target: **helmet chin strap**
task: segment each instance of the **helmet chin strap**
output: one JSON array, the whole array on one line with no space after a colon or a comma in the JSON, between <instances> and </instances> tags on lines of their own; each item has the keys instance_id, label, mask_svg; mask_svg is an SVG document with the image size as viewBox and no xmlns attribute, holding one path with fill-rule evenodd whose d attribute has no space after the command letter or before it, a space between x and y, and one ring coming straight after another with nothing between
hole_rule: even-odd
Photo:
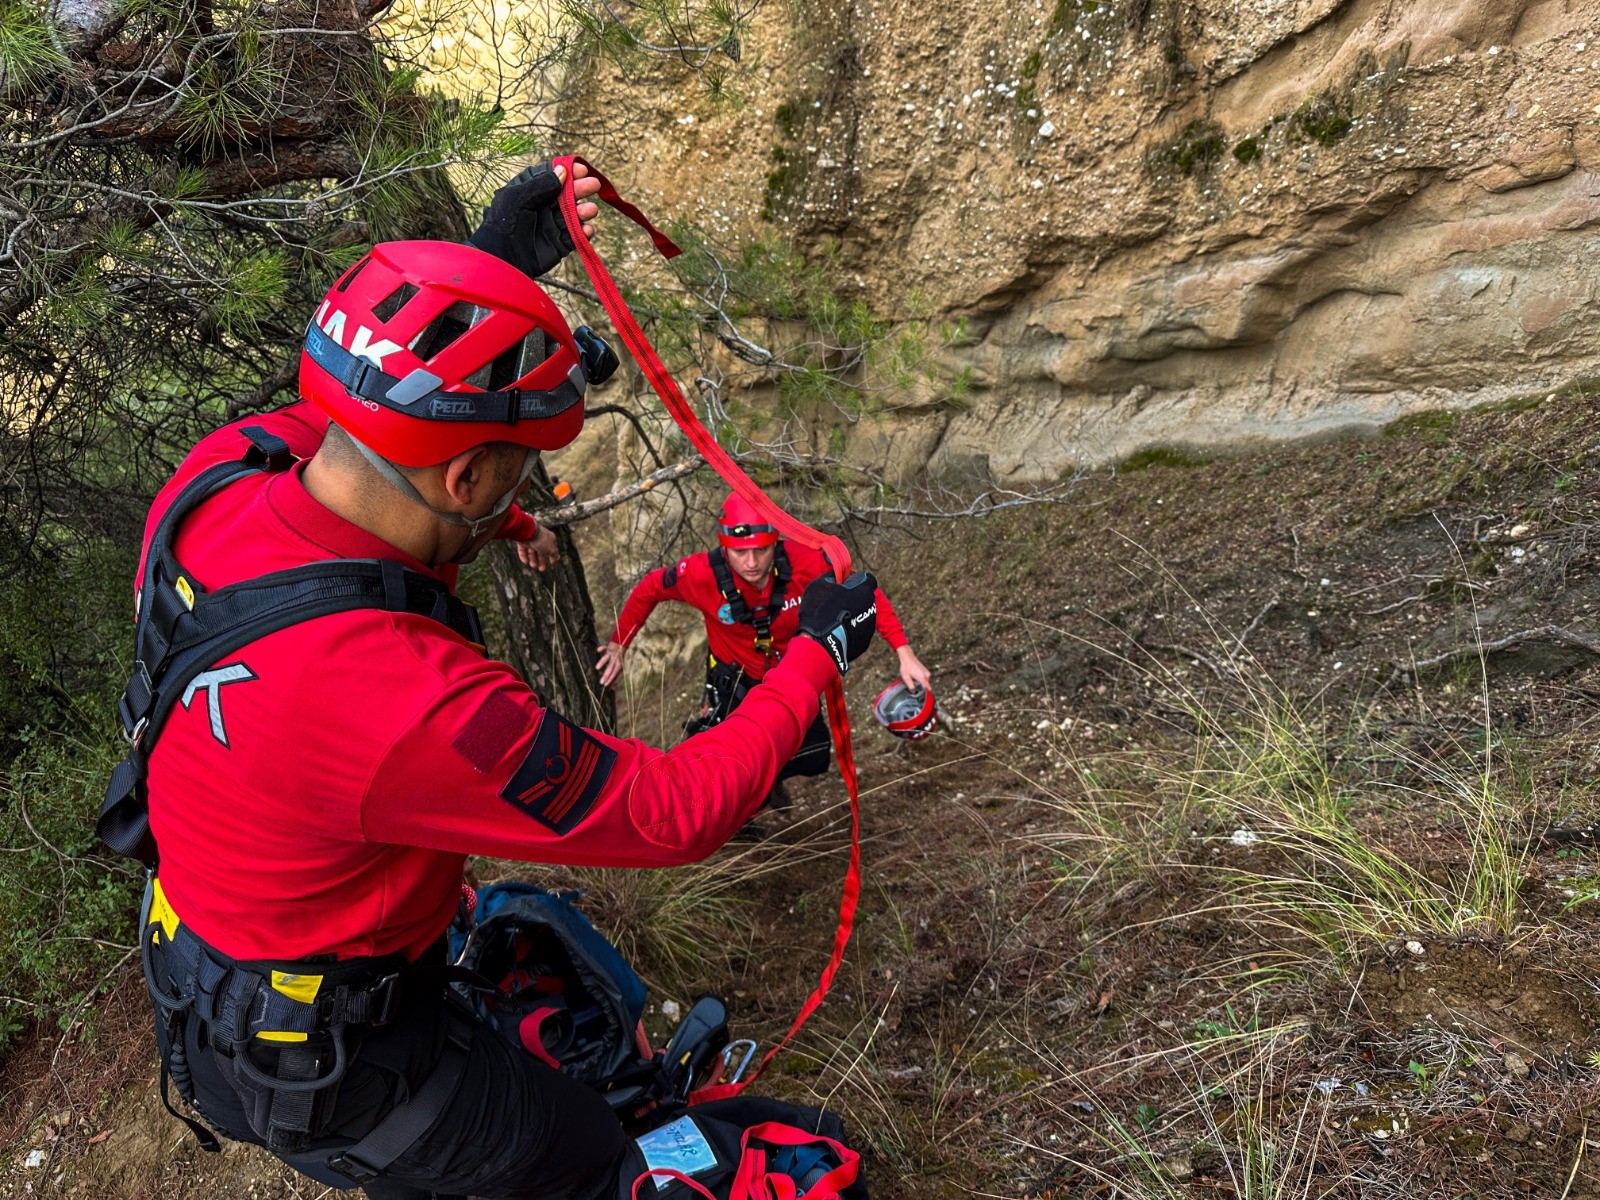
<instances>
[{"instance_id":1,"label":"helmet chin strap","mask_svg":"<svg viewBox=\"0 0 1600 1200\"><path fill-rule=\"evenodd\" d=\"M368 463L393 487L405 497L427 510L443 522L468 529L470 538L475 538L506 512L527 483L533 472L538 452L534 447L528 449L517 481L496 503L489 513L477 519L470 519L459 513L439 509L429 504L400 469L352 436L351 441Z\"/></svg>"}]
</instances>

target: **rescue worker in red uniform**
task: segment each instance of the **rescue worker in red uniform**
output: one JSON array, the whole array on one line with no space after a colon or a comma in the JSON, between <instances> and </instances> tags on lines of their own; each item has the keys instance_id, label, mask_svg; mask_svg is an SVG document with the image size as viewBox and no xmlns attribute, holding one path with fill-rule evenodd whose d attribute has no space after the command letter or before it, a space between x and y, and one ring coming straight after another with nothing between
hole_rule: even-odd
<instances>
[{"instance_id":1,"label":"rescue worker in red uniform","mask_svg":"<svg viewBox=\"0 0 1600 1200\"><path fill-rule=\"evenodd\" d=\"M799 598L812 580L831 576L831 569L820 551L782 541L776 529L740 495L729 493L719 513L718 549L697 553L648 573L631 591L596 665L603 686L610 686L621 676L626 649L659 603L672 601L691 605L703 615L709 646L706 678L701 711L685 725L686 733L694 734L722 722L785 655L799 627ZM881 589L876 592L878 632L898 655L900 677L908 688L927 689L930 673L913 651L893 607ZM830 741L825 717L819 710L798 753L781 771L770 802L776 808L786 804L781 779L824 774L829 765Z\"/></svg>"},{"instance_id":2,"label":"rescue worker in red uniform","mask_svg":"<svg viewBox=\"0 0 1600 1200\"><path fill-rule=\"evenodd\" d=\"M614 1195L625 1138L606 1102L485 1027L447 984L442 939L457 910L467 854L576 865L655 867L698 861L722 845L759 805L816 714L819 696L871 640L872 577L820 581L804 594L791 650L728 723L667 751L574 725L543 706L514 668L484 655L468 608L452 595L457 571L497 535L541 541L530 519L510 506L541 451L567 445L582 427L585 384L606 374L604 344L576 334L531 278L571 247L549 231L560 184L548 168L501 190L471 245L416 241L378 245L335 284L308 327L297 405L232 423L200 441L152 505L139 584L138 663L120 708L132 749L109 787L99 829L107 844L152 864L141 942L156 1011L164 1100L170 1080L212 1129L263 1145L316 1180L388 1200L441 1196L592 1199Z\"/></svg>"}]
</instances>

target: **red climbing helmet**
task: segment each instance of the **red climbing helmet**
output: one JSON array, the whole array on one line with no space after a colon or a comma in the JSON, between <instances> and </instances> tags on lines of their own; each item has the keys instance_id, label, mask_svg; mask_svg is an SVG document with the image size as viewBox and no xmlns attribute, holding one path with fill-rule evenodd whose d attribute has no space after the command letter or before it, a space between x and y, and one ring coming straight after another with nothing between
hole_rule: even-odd
<instances>
[{"instance_id":1,"label":"red climbing helmet","mask_svg":"<svg viewBox=\"0 0 1600 1200\"><path fill-rule=\"evenodd\" d=\"M730 493L722 506L718 529L719 542L724 548L733 549L757 548L775 545L780 539L775 527L748 501L736 493Z\"/></svg>"},{"instance_id":2,"label":"red climbing helmet","mask_svg":"<svg viewBox=\"0 0 1600 1200\"><path fill-rule=\"evenodd\" d=\"M894 735L909 740L922 740L937 726L939 713L932 689L912 689L897 681L880 693L874 705L874 715L881 725Z\"/></svg>"},{"instance_id":3,"label":"red climbing helmet","mask_svg":"<svg viewBox=\"0 0 1600 1200\"><path fill-rule=\"evenodd\" d=\"M583 395L589 382L601 382L616 357L585 327L574 334L561 312L540 287L513 266L474 246L438 241L379 243L332 286L308 327L300 367L300 392L360 443L382 458L406 467L440 463L476 445L499 441L545 450L560 448L575 439L584 419Z\"/></svg>"}]
</instances>

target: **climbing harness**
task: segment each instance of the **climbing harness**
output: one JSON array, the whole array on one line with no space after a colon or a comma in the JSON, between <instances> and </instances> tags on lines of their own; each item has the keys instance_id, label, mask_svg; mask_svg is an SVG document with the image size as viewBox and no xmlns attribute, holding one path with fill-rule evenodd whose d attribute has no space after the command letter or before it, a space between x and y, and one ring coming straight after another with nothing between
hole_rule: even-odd
<instances>
[{"instance_id":1,"label":"climbing harness","mask_svg":"<svg viewBox=\"0 0 1600 1200\"><path fill-rule=\"evenodd\" d=\"M708 551L708 559L716 584L726 606L727 623L747 625L755 630L754 649L762 656L768 670L777 660L771 628L774 619L782 610L792 575L790 561L780 541L775 550L771 591L766 603L757 608L752 608L739 589L722 547Z\"/></svg>"},{"instance_id":2,"label":"climbing harness","mask_svg":"<svg viewBox=\"0 0 1600 1200\"><path fill-rule=\"evenodd\" d=\"M423 962L410 966L399 956L315 964L233 960L201 940L166 902L157 876L158 850L150 831L147 786L149 756L175 706L194 683L232 653L268 634L319 616L360 609L413 613L439 622L482 650L482 638L475 612L441 582L389 560L336 560L283 570L209 591L173 553L182 522L205 500L245 477L287 470L294 460L286 443L256 427L244 427L249 446L242 458L209 467L183 488L164 513L151 539L138 596L135 667L118 707L129 749L109 780L96 831L110 850L145 864L148 878L139 940L145 975L164 1035L160 1094L164 1105L189 1126L206 1150L219 1149L210 1130L172 1109L168 1080L191 1105L195 1099L186 1046L186 1025L192 1020L241 1095L255 1100L246 1117L267 1146L282 1153L295 1153L313 1135L318 1099L342 1079L355 1037L390 1021L402 993L440 993L459 973ZM330 1165L347 1179L372 1178L404 1151L444 1108L463 1070L470 1025L454 1019L439 1065L412 1097Z\"/></svg>"},{"instance_id":3,"label":"climbing harness","mask_svg":"<svg viewBox=\"0 0 1600 1200\"><path fill-rule=\"evenodd\" d=\"M449 982L484 984L469 973L423 959L410 964L399 954L334 962L235 961L209 945L184 924L166 900L157 875L148 879L139 941L144 974L164 1034L159 1086L162 1104L193 1131L205 1151L220 1149L211 1131L172 1107L168 1080L191 1106L199 1107L187 1051L189 1022L197 1022L196 1043L210 1048L217 1069L238 1096L251 1129L269 1149L281 1154L300 1154L317 1134L323 1099L332 1096L364 1035L391 1022L405 1002L439 1000ZM466 1066L473 1021L464 1006L450 1005L446 1014L446 1042L439 1059L417 1087L360 1140L323 1160L338 1176L359 1184L377 1176L437 1120L453 1097Z\"/></svg>"},{"instance_id":4,"label":"climbing harness","mask_svg":"<svg viewBox=\"0 0 1600 1200\"><path fill-rule=\"evenodd\" d=\"M739 664L721 660L708 653L706 675L703 686L701 709L684 723L685 736L693 736L714 727L727 718L742 701L756 682L749 678Z\"/></svg>"},{"instance_id":5,"label":"climbing harness","mask_svg":"<svg viewBox=\"0 0 1600 1200\"><path fill-rule=\"evenodd\" d=\"M560 202L575 247L602 303L623 342L674 421L735 494L751 505L782 537L823 552L840 583L850 575L851 557L840 538L820 533L780 508L734 461L700 421L637 322L608 271L582 229L574 187L574 164L582 163L600 184L598 198L645 230L662 256L671 259L682 251L635 206L622 198L613 185L583 158L566 155L553 162L565 177ZM753 1081L791 1041L825 999L839 968L850 937L860 889L860 818L859 789L842 678L832 682L825 698L840 769L851 802L851 844L832 950L817 983L786 1033L766 1054L753 1072L740 1081L701 1089L694 1098L703 1102L736 1095Z\"/></svg>"}]
</instances>

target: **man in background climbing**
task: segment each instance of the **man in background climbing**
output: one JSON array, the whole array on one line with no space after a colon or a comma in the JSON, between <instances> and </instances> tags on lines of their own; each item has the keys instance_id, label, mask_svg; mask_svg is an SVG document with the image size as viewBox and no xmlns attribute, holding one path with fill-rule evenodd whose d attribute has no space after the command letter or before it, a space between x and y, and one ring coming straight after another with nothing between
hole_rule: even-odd
<instances>
[{"instance_id":1,"label":"man in background climbing","mask_svg":"<svg viewBox=\"0 0 1600 1200\"><path fill-rule=\"evenodd\" d=\"M602 686L610 686L621 676L626 649L659 603L671 601L691 605L703 615L709 646L702 710L685 725L686 733L697 733L724 721L773 667L782 660L799 627L799 599L810 581L832 575L822 552L781 540L776 529L747 501L731 492L722 505L718 526L718 547L649 572L630 592L607 644L599 648L598 669ZM930 673L913 651L887 596L877 591L877 630L897 654L900 678L908 688L919 691L929 688ZM780 783L785 778L820 775L829 768L830 742L826 719L819 710L798 753L781 771L769 803L780 808L788 801Z\"/></svg>"},{"instance_id":2,"label":"man in background climbing","mask_svg":"<svg viewBox=\"0 0 1600 1200\"><path fill-rule=\"evenodd\" d=\"M872 640L875 584L867 574L806 589L790 653L727 723L668 751L575 726L544 706L514 669L485 655L472 611L454 595L455 574L494 537L526 530L512 512L540 452L566 446L582 429L585 390L617 365L603 342L574 330L533 280L572 247L555 208L562 182L546 167L501 189L469 245L407 241L376 246L332 287L307 328L297 405L233 422L199 442L152 505L137 593L136 670L119 707L131 748L109 785L99 828L105 842L153 868L140 939L155 1009L164 1101L170 1081L213 1129L265 1147L313 1179L387 1200L469 1195L490 1200L611 1200L626 1143L607 1102L489 1029L446 983L442 940L457 910L467 854L572 865L665 866L703 859L746 821L801 743L823 693Z\"/></svg>"}]
</instances>

